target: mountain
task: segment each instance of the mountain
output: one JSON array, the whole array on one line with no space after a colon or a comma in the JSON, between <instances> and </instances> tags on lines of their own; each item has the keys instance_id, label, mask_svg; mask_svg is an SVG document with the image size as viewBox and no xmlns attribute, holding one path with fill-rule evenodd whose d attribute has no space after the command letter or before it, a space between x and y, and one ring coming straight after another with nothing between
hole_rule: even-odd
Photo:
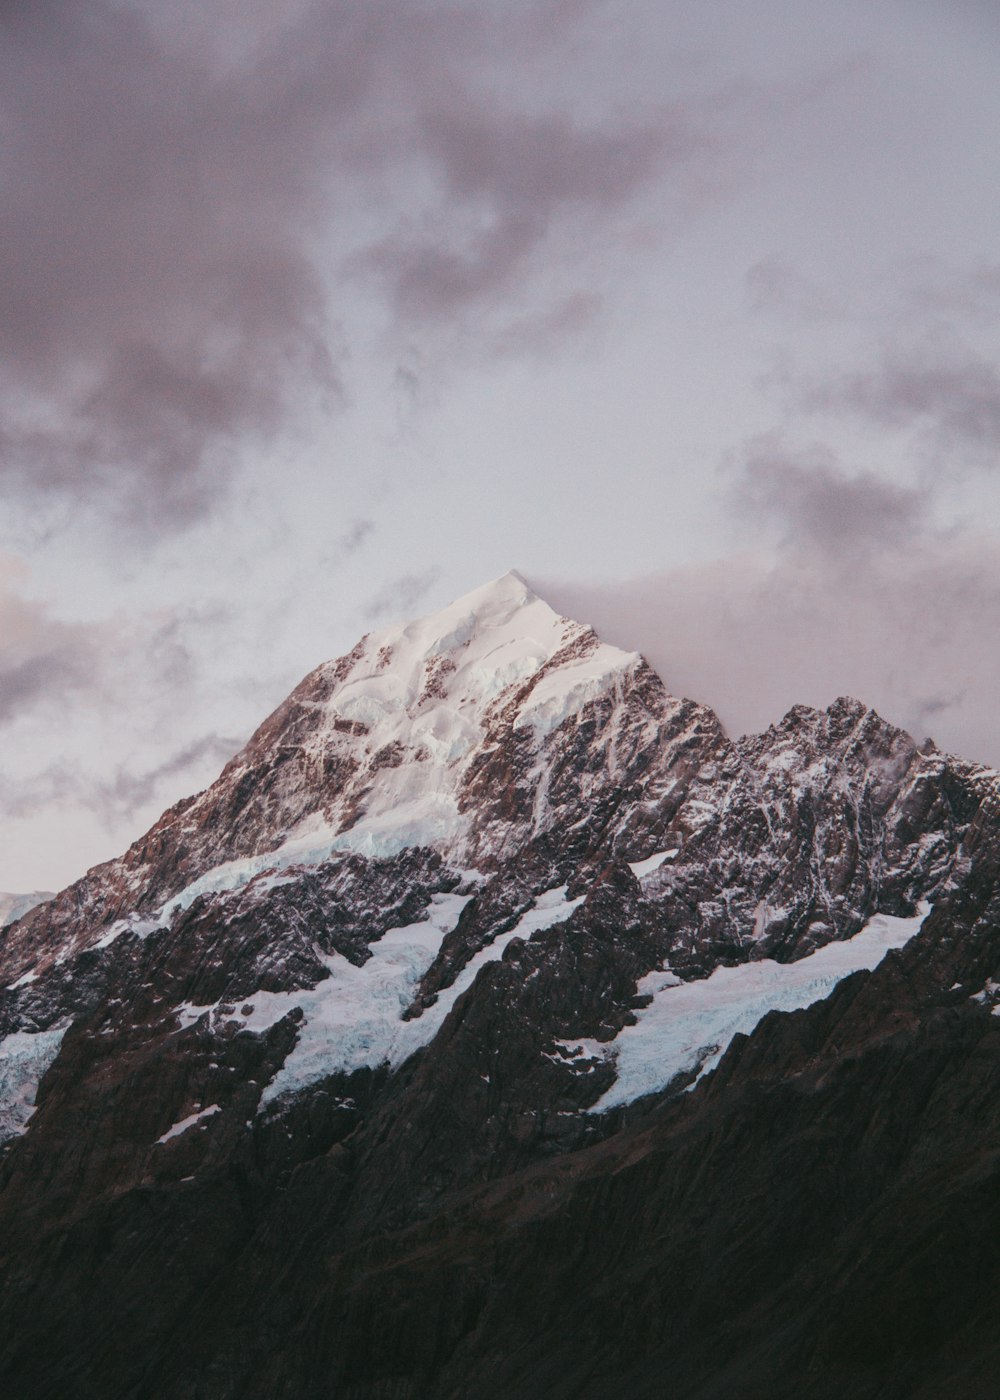
<instances>
[{"instance_id":1,"label":"mountain","mask_svg":"<svg viewBox=\"0 0 1000 1400\"><path fill-rule=\"evenodd\" d=\"M371 635L306 677L206 791L174 806L129 850L7 926L0 939L0 1280L0 1377L15 1396L282 1397L423 1400L463 1396L830 1396L991 1395L998 1273L978 1219L992 1220L1000 1030L996 884L1000 779L991 771L921 745L853 699L819 712L799 705L763 734L730 740L709 708L671 696L649 665L554 612L511 573L432 616Z\"/></svg>"},{"instance_id":2,"label":"mountain","mask_svg":"<svg viewBox=\"0 0 1000 1400\"><path fill-rule=\"evenodd\" d=\"M0 892L0 929L4 928L7 924L15 922L31 909L53 897L53 891L35 891L30 893L19 893Z\"/></svg>"}]
</instances>

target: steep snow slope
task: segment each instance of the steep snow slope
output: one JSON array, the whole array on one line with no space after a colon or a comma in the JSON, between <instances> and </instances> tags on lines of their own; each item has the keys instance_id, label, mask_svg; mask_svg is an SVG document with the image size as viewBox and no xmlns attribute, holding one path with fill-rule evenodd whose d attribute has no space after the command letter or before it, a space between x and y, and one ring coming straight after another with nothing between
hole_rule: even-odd
<instances>
[{"instance_id":1,"label":"steep snow slope","mask_svg":"<svg viewBox=\"0 0 1000 1400\"><path fill-rule=\"evenodd\" d=\"M54 897L53 892L45 891L36 891L24 894L0 892L0 929L19 919L30 910Z\"/></svg>"},{"instance_id":2,"label":"steep snow slope","mask_svg":"<svg viewBox=\"0 0 1000 1400\"><path fill-rule=\"evenodd\" d=\"M928 910L926 905L911 919L878 914L855 937L825 946L789 965L765 959L732 967L719 966L706 978L684 982L667 968L654 971L639 981L637 991L650 1003L638 1011L635 1023L624 1027L613 1041L559 1042L575 1073L593 1073L595 1059L613 1060L616 1081L588 1111L601 1112L662 1090L682 1076L693 1083L716 1067L736 1034L749 1035L768 1012L797 1010L826 997L845 976L877 966L888 951L900 948L918 933Z\"/></svg>"}]
</instances>

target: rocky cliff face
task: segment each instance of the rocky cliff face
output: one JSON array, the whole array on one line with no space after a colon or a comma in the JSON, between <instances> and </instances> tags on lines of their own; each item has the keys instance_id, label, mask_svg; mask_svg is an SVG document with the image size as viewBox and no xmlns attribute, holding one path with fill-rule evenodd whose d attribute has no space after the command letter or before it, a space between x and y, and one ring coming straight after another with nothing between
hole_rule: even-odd
<instances>
[{"instance_id":1,"label":"rocky cliff face","mask_svg":"<svg viewBox=\"0 0 1000 1400\"><path fill-rule=\"evenodd\" d=\"M820 1104L845 1055L857 1077L887 1036L919 1078L926 1021L969 1047L990 1034L997 775L914 742L853 699L818 712L798 706L768 732L732 742L709 709L671 696L641 657L605 645L586 627L558 616L511 574L429 618L375 635L305 679L207 791L174 807L126 853L5 928L0 943L0 1212L5 1224L2 1370L18 1395L288 1396L612 1395L625 1352L635 1359L635 1395L680 1335L712 1338L710 1319L690 1303L707 1285L686 1251L718 1211L715 1239L747 1220L741 1171L771 1222L762 1173L813 1171L803 1101ZM805 1268L791 1241L768 1224L701 1265L713 1279L731 1254L735 1272L722 1294L748 1309L758 1273L773 1287L782 1250ZM895 1182L895 1146L869 1182L844 1159L846 1218L855 1221ZM689 1357L685 1395L780 1393L720 1381ZM789 1098L770 1129L748 1116L764 1082ZM862 1115L891 1093L891 1066L848 1100ZM840 1104L823 1133L867 1131ZM846 1266L829 1239L815 1257L839 1280ZM608 1313L596 1269L621 1301ZM738 1365L750 1331L726 1342Z\"/></svg>"}]
</instances>

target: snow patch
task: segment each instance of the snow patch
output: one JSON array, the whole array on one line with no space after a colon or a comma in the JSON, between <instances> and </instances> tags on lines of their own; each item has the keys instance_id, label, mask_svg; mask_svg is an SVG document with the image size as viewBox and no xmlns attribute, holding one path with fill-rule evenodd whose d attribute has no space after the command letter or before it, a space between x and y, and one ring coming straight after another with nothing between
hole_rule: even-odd
<instances>
[{"instance_id":1,"label":"snow patch","mask_svg":"<svg viewBox=\"0 0 1000 1400\"><path fill-rule=\"evenodd\" d=\"M641 880L657 869L664 863L676 857L680 849L675 847L661 852L655 853L644 860L629 863L629 867L637 879Z\"/></svg>"},{"instance_id":2,"label":"snow patch","mask_svg":"<svg viewBox=\"0 0 1000 1400\"><path fill-rule=\"evenodd\" d=\"M175 1008L174 1013L180 1022L180 1029L185 1029L199 1021L205 1014L213 1012L216 1008L215 1004L197 1005L186 1001Z\"/></svg>"},{"instance_id":3,"label":"snow patch","mask_svg":"<svg viewBox=\"0 0 1000 1400\"><path fill-rule=\"evenodd\" d=\"M56 1058L70 1022L64 1022L48 1030L37 1032L15 1032L0 1040L0 1142L22 1134L35 1109L37 1089L42 1078Z\"/></svg>"},{"instance_id":4,"label":"snow patch","mask_svg":"<svg viewBox=\"0 0 1000 1400\"><path fill-rule=\"evenodd\" d=\"M500 959L510 942L561 922L583 901L566 899L566 886L540 894L533 908L522 915L515 927L476 953L450 987L441 992L436 1002L415 1019L403 1020L401 1015L411 1004L421 978L430 967L446 933L453 929L470 895L435 895L429 921L390 930L372 948L372 957L359 969L337 955L326 960L332 975L309 992L284 994L269 1007L283 1016L294 1003L306 1013L297 1044L262 1097L262 1104L290 1092L295 1092L333 1072L386 1064L395 1067L433 1039L459 997L470 987L486 964ZM251 998L257 1017L259 998Z\"/></svg>"},{"instance_id":5,"label":"snow patch","mask_svg":"<svg viewBox=\"0 0 1000 1400\"><path fill-rule=\"evenodd\" d=\"M584 1072L598 1059L613 1059L617 1073L616 1082L587 1112L602 1112L664 1088L679 1074L695 1072L698 1079L714 1069L736 1033L749 1034L769 1011L802 1009L828 996L840 980L858 970L875 968L889 950L899 948L918 933L930 906L924 905L911 919L878 914L852 939L831 943L794 963L782 964L766 959L732 967L718 967L708 978L684 983L667 969L652 972L638 982L638 993L654 997L651 1003L637 1013L637 1024L623 1028L614 1040L606 1043L588 1039L556 1042L576 1058Z\"/></svg>"},{"instance_id":6,"label":"snow patch","mask_svg":"<svg viewBox=\"0 0 1000 1400\"><path fill-rule=\"evenodd\" d=\"M389 930L371 948L371 957L359 968L335 953L323 958L330 975L313 988L284 993L260 992L243 999L250 1011L227 1015L227 1019L254 1033L264 1032L297 1007L303 1012L297 1043L261 1097L261 1106L305 1087L331 1074L387 1064L394 1068L434 1038L458 998L472 985L484 965L499 959L514 938L524 938L567 919L584 897L568 900L565 886L543 892L512 929L475 954L457 978L421 1016L405 1021L402 1014L411 1006L421 979L432 964L446 934L453 929L472 894L434 894L426 920ZM218 1008L184 1004L175 1011L184 1026Z\"/></svg>"},{"instance_id":7,"label":"snow patch","mask_svg":"<svg viewBox=\"0 0 1000 1400\"><path fill-rule=\"evenodd\" d=\"M156 916L152 917L131 914L124 918L117 920L108 926L101 938L94 943L94 948L107 948L125 934L131 934L143 939L153 932L162 930L168 926L169 921L161 910Z\"/></svg>"},{"instance_id":8,"label":"snow patch","mask_svg":"<svg viewBox=\"0 0 1000 1400\"><path fill-rule=\"evenodd\" d=\"M221 1108L216 1103L192 1114L176 1123L156 1141L155 1145L161 1145L182 1134L195 1125L220 1112Z\"/></svg>"}]
</instances>

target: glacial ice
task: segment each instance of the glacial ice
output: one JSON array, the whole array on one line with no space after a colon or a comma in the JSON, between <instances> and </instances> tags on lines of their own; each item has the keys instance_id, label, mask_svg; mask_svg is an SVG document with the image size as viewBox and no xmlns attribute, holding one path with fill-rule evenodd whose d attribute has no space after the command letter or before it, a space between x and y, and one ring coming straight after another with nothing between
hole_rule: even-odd
<instances>
[{"instance_id":1,"label":"glacial ice","mask_svg":"<svg viewBox=\"0 0 1000 1400\"><path fill-rule=\"evenodd\" d=\"M828 996L839 981L855 971L874 968L891 949L899 948L917 934L929 909L925 904L911 919L878 914L852 939L831 943L795 962L783 965L767 958L733 967L718 967L705 979L683 982L666 968L648 974L638 982L638 993L654 997L651 1003L637 1013L637 1024L624 1027L612 1042L588 1039L557 1042L574 1056L572 1063L585 1073L597 1059L613 1059L618 1078L589 1111L598 1113L663 1089L680 1073L695 1073L699 1079L716 1067L736 1033L749 1034L768 1012L801 1009Z\"/></svg>"},{"instance_id":2,"label":"glacial ice","mask_svg":"<svg viewBox=\"0 0 1000 1400\"><path fill-rule=\"evenodd\" d=\"M370 948L372 955L360 968L335 953L323 958L330 975L313 988L281 993L259 992L243 1000L252 1009L245 1015L238 1011L228 1018L249 1031L263 1032L297 1006L304 1013L296 1044L262 1096L261 1106L332 1074L387 1064L395 1067L432 1040L455 1003L487 963L498 960L514 938L522 938L567 919L583 898L567 899L565 885L542 893L511 930L477 953L457 977L419 1017L403 1021L402 1014L410 1006L422 976L431 965L445 935L453 929L472 894L434 894L426 920L390 930ZM206 1013L216 1014L217 1007L184 1005L176 1009L181 1025L189 1025Z\"/></svg>"},{"instance_id":3,"label":"glacial ice","mask_svg":"<svg viewBox=\"0 0 1000 1400\"><path fill-rule=\"evenodd\" d=\"M37 1091L42 1078L56 1058L69 1022L63 1022L56 1026L40 1032L15 1032L0 1040L0 1143L21 1134L35 1110Z\"/></svg>"}]
</instances>

